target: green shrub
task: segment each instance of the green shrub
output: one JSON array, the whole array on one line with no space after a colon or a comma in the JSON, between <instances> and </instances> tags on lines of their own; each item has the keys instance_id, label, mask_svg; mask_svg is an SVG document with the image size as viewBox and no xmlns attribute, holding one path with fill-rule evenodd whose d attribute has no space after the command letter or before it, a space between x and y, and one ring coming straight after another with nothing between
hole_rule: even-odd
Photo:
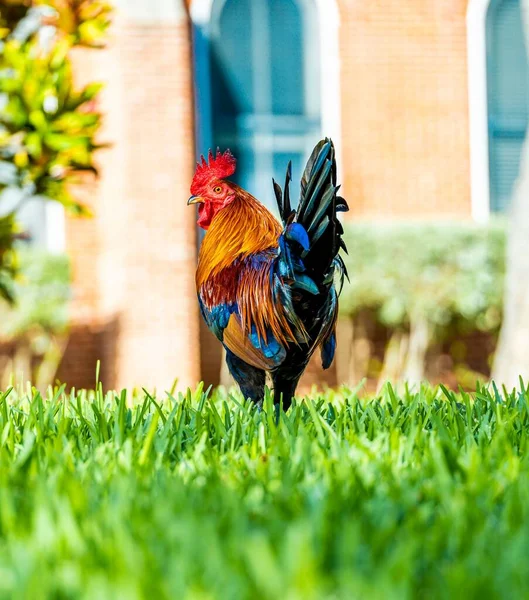
<instances>
[{"instance_id":1,"label":"green shrub","mask_svg":"<svg viewBox=\"0 0 529 600\"><path fill-rule=\"evenodd\" d=\"M54 26L70 38L73 44L91 47L100 47L104 42L107 30L110 24L111 4L102 0L5 0L0 8L0 26L12 30L33 10L34 18L39 19L37 8L45 17L46 23Z\"/></svg>"},{"instance_id":2,"label":"green shrub","mask_svg":"<svg viewBox=\"0 0 529 600\"><path fill-rule=\"evenodd\" d=\"M17 301L15 305L0 302L0 340L6 341L16 339L29 334L32 330L36 329L44 334L59 334L65 332L68 322L67 308L70 297L70 266L69 259L63 255L52 254L36 249L24 249L19 251L19 278L14 284Z\"/></svg>"},{"instance_id":3,"label":"green shrub","mask_svg":"<svg viewBox=\"0 0 529 600\"><path fill-rule=\"evenodd\" d=\"M340 301L343 329L347 328L352 342L344 351L351 353L345 362L347 368L339 373L339 380L353 382L365 377L378 380L378 387L387 379L420 381L425 378L427 354L435 362L433 354L441 352L441 342L477 332L486 333L494 339L501 325L505 263L505 228L502 221L494 221L485 226L462 222L390 223L360 223L347 225L345 238L349 253L345 260L351 282L345 285ZM466 386L488 375L488 367L481 367L479 372L471 371L461 358L466 352L460 343L454 357L446 356L448 361L455 361L452 370L458 369L457 382ZM374 357L373 330L379 336L381 328L388 331L385 356ZM483 356L482 363L490 357Z\"/></svg>"},{"instance_id":4,"label":"green shrub","mask_svg":"<svg viewBox=\"0 0 529 600\"><path fill-rule=\"evenodd\" d=\"M70 268L69 259L63 255L50 254L41 250L24 248L18 252L18 278L10 284L9 289L17 301L12 303L0 301L0 346L4 346L4 352L0 352L4 364L0 371L0 381L7 381L13 374L23 374L24 378L32 379L42 390L53 381L64 352L67 339L68 313L68 303L70 299Z\"/></svg>"},{"instance_id":5,"label":"green shrub","mask_svg":"<svg viewBox=\"0 0 529 600\"><path fill-rule=\"evenodd\" d=\"M408 326L411 319L422 317L435 327L442 327L455 320L463 321L482 331L495 331L501 323L505 266L505 227L502 221L494 221L489 225L484 226L466 222L385 224L377 223L347 225L345 238L349 254L344 257L351 283L345 286L340 303L342 314L352 316L364 309L376 310L380 322L392 328Z\"/></svg>"},{"instance_id":6,"label":"green shrub","mask_svg":"<svg viewBox=\"0 0 529 600\"><path fill-rule=\"evenodd\" d=\"M12 301L11 277L16 273L13 246L17 228L16 217L17 211L27 200L36 197L59 202L70 212L77 215L86 215L90 213L70 192L70 184L77 183L81 172L97 173L93 163L93 153L100 146L95 142L102 115L95 109L94 101L101 87L95 83L78 90L74 88L68 52L73 45L100 46L109 22L110 5L99 0L48 0L25 2L14 0L2 6L0 14L0 84L0 203L5 190L15 191L18 202L14 208L0 209L0 296Z\"/></svg>"},{"instance_id":7,"label":"green shrub","mask_svg":"<svg viewBox=\"0 0 529 600\"><path fill-rule=\"evenodd\" d=\"M14 299L13 290L13 279L16 272L16 262L17 264L16 254L13 247L15 236L15 226L14 213L4 215L0 215L0 303L3 299L12 303Z\"/></svg>"},{"instance_id":8,"label":"green shrub","mask_svg":"<svg viewBox=\"0 0 529 600\"><path fill-rule=\"evenodd\" d=\"M84 171L96 172L93 163L93 152L97 147L94 139L100 124L100 113L88 108L88 104L97 94L102 86L93 84L78 92L73 89L71 67L66 55L70 45L65 38L48 53L40 51L36 42L22 44L15 40L7 40L0 55L3 69L9 71L9 77L0 78L0 94L4 94L5 104L0 116L0 155L3 161L0 165L0 191L8 187L18 188L21 192L21 199L39 196L59 202L72 212L80 214L86 213L86 209L69 193L68 186L75 174Z\"/></svg>"}]
</instances>

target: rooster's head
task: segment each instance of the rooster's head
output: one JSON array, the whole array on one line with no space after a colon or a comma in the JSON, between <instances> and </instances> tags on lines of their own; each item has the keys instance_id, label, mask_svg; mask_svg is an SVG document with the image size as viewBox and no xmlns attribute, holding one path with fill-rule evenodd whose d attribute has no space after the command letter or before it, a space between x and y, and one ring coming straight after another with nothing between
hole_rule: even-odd
<instances>
[{"instance_id":1,"label":"rooster's head","mask_svg":"<svg viewBox=\"0 0 529 600\"><path fill-rule=\"evenodd\" d=\"M236 167L236 160L228 149L222 154L218 148L215 157L210 150L208 156L208 162L202 155L201 162L197 163L195 174L190 189L192 196L188 199L188 204L199 204L198 212L199 216L197 223L203 229L207 230L217 212L224 208L234 200L236 196L235 185L225 179L234 174Z\"/></svg>"}]
</instances>

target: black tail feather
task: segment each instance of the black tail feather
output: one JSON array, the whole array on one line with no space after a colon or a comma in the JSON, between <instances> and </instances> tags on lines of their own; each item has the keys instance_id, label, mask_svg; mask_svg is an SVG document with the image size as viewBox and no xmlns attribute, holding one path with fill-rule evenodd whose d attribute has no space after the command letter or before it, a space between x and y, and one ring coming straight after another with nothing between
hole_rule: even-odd
<instances>
[{"instance_id":1,"label":"black tail feather","mask_svg":"<svg viewBox=\"0 0 529 600\"><path fill-rule=\"evenodd\" d=\"M284 192L273 178L274 191L280 216L282 221L285 225L290 222L293 211L291 207L289 186L292 179L292 164L289 160L285 180Z\"/></svg>"},{"instance_id":2,"label":"black tail feather","mask_svg":"<svg viewBox=\"0 0 529 600\"><path fill-rule=\"evenodd\" d=\"M295 220L303 226L309 235L309 250L304 252L303 261L312 278L319 284L328 279L327 275L332 268L337 267L343 272L341 259L337 261L338 252L342 249L347 252L346 246L342 239L343 227L337 217L337 212L344 212L348 210L348 206L345 200L336 194L340 187L336 183L336 162L334 145L330 139L326 138L316 145L308 161L301 179L301 194Z\"/></svg>"},{"instance_id":3,"label":"black tail feather","mask_svg":"<svg viewBox=\"0 0 529 600\"><path fill-rule=\"evenodd\" d=\"M283 213L287 221L292 211L291 206L290 199L289 186L292 179L292 165L291 161L289 161L285 178L284 194L283 199Z\"/></svg>"},{"instance_id":4,"label":"black tail feather","mask_svg":"<svg viewBox=\"0 0 529 600\"><path fill-rule=\"evenodd\" d=\"M272 179L276 201L277 203L280 216L283 222L285 221L284 216L283 204L282 195L282 190L281 188L274 179Z\"/></svg>"}]
</instances>

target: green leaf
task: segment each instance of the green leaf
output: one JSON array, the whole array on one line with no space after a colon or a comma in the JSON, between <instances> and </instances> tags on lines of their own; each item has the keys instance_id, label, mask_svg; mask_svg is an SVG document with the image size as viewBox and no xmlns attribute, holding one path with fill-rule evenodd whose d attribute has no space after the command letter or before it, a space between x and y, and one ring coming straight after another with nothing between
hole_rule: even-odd
<instances>
[{"instance_id":1,"label":"green leaf","mask_svg":"<svg viewBox=\"0 0 529 600\"><path fill-rule=\"evenodd\" d=\"M29 115L29 121L34 128L41 133L45 133L48 127L48 122L46 117L43 112L44 111L38 110L33 110Z\"/></svg>"},{"instance_id":2,"label":"green leaf","mask_svg":"<svg viewBox=\"0 0 529 600\"><path fill-rule=\"evenodd\" d=\"M24 141L26 147L30 156L38 161L42 155L42 144L41 135L37 132L32 132L27 135Z\"/></svg>"}]
</instances>

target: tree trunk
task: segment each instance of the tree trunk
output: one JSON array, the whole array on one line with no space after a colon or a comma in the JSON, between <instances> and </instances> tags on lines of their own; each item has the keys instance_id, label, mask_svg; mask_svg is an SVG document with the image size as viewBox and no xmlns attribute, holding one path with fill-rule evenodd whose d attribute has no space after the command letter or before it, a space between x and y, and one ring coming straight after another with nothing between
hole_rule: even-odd
<instances>
[{"instance_id":1,"label":"tree trunk","mask_svg":"<svg viewBox=\"0 0 529 600\"><path fill-rule=\"evenodd\" d=\"M354 381L353 376L350 370L351 357L353 353L354 327L354 317L342 318L338 321L337 330L337 345L335 358L336 362L337 379L338 385L346 385L350 386L354 385Z\"/></svg>"},{"instance_id":2,"label":"tree trunk","mask_svg":"<svg viewBox=\"0 0 529 600\"><path fill-rule=\"evenodd\" d=\"M348 319L344 319L340 320L338 328L337 374L338 384L344 384L351 387L357 386L362 380L368 376L369 364L371 356L371 347L369 327L369 313L361 311L357 315Z\"/></svg>"},{"instance_id":3,"label":"tree trunk","mask_svg":"<svg viewBox=\"0 0 529 600\"><path fill-rule=\"evenodd\" d=\"M512 203L508 233L507 258L504 304L504 319L494 363L493 376L496 381L509 387L516 386L521 375L525 380L529 380L529 142L526 136L520 167L520 176L515 188ZM522 0L521 4L526 40L529 48L529 0Z\"/></svg>"},{"instance_id":4,"label":"tree trunk","mask_svg":"<svg viewBox=\"0 0 529 600\"><path fill-rule=\"evenodd\" d=\"M425 361L431 338L431 328L427 320L422 315L414 316L410 316L410 328L408 352L403 374L403 380L413 384L419 384L424 380L425 374Z\"/></svg>"},{"instance_id":5,"label":"tree trunk","mask_svg":"<svg viewBox=\"0 0 529 600\"><path fill-rule=\"evenodd\" d=\"M390 339L387 344L385 352L383 366L377 384L377 393L382 389L387 381L395 385L402 380L402 376L406 360L410 340L409 335L404 333L397 328L391 335Z\"/></svg>"}]
</instances>

